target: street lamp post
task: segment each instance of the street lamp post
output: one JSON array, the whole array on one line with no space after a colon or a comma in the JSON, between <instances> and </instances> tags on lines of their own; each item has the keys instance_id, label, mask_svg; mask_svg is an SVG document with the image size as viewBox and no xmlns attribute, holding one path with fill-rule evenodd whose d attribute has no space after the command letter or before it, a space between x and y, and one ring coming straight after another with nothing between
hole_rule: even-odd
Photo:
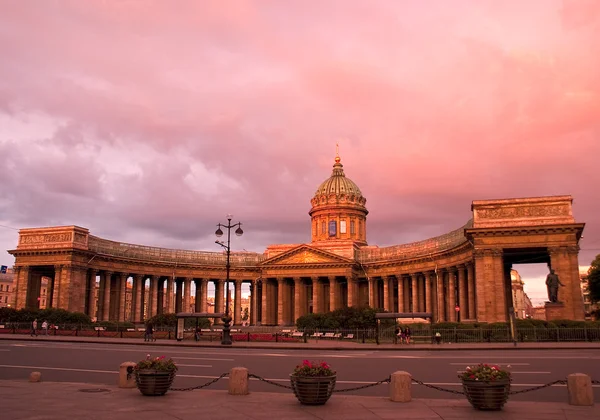
<instances>
[{"instance_id":1,"label":"street lamp post","mask_svg":"<svg viewBox=\"0 0 600 420\"><path fill-rule=\"evenodd\" d=\"M231 345L232 341L230 332L231 318L229 309L230 303L229 290L230 268L230 243L231 237L230 235L231 229L237 226L235 234L240 237L243 233L240 222L231 225L232 215L227 215L228 224L226 225L218 222L218 228L214 235L220 238L223 234L222 227L227 229L227 242L216 240L215 242L226 250L226 302L225 315L222 319L224 323L223 328L223 332L221 344L224 345Z\"/></svg>"}]
</instances>

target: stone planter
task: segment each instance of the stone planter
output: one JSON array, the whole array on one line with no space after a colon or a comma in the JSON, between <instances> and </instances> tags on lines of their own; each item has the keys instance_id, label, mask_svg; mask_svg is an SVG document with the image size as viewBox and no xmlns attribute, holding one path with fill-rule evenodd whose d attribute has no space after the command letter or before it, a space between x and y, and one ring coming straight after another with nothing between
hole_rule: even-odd
<instances>
[{"instance_id":1,"label":"stone planter","mask_svg":"<svg viewBox=\"0 0 600 420\"><path fill-rule=\"evenodd\" d=\"M160 396L165 394L170 388L175 376L175 371L166 371L150 369L142 369L136 371L135 374L136 383L138 388L143 395L150 396Z\"/></svg>"},{"instance_id":2,"label":"stone planter","mask_svg":"<svg viewBox=\"0 0 600 420\"><path fill-rule=\"evenodd\" d=\"M475 409L482 410L501 410L508 399L510 388L510 379L504 379L493 381L481 381L467 380L463 379L462 381L464 393L468 400Z\"/></svg>"},{"instance_id":3,"label":"stone planter","mask_svg":"<svg viewBox=\"0 0 600 420\"><path fill-rule=\"evenodd\" d=\"M330 376L313 377L290 375L291 385L295 395L301 404L310 405L322 405L326 403L332 394L336 383L336 375Z\"/></svg>"}]
</instances>

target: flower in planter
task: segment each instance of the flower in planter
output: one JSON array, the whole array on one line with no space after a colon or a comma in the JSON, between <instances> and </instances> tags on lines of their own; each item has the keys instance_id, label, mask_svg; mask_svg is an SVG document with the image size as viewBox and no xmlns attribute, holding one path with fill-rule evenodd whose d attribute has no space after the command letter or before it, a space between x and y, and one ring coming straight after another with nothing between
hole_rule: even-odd
<instances>
[{"instance_id":1,"label":"flower in planter","mask_svg":"<svg viewBox=\"0 0 600 420\"><path fill-rule=\"evenodd\" d=\"M303 360L302 364L297 365L291 375L311 377L326 376L332 376L336 374L336 371L332 370L330 366L324 361L320 362L312 362L308 360Z\"/></svg>"},{"instance_id":2,"label":"flower in planter","mask_svg":"<svg viewBox=\"0 0 600 420\"><path fill-rule=\"evenodd\" d=\"M465 371L460 373L458 376L461 380L466 380L488 382L492 382L506 379L511 380L511 375L510 371L501 369L499 366L486 364L479 364L475 366L467 366Z\"/></svg>"},{"instance_id":3,"label":"flower in planter","mask_svg":"<svg viewBox=\"0 0 600 420\"><path fill-rule=\"evenodd\" d=\"M174 361L170 357L168 360L165 356L161 356L153 358L148 353L146 358L138 362L137 363L134 369L138 371L145 369L149 369L163 371L168 371L177 372L178 368Z\"/></svg>"}]
</instances>

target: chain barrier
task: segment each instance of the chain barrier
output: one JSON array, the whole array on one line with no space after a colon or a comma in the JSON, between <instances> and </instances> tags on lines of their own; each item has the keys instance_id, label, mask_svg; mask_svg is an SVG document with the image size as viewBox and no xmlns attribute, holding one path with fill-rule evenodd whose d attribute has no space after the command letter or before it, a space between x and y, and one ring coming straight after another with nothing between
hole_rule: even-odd
<instances>
[{"instance_id":1,"label":"chain barrier","mask_svg":"<svg viewBox=\"0 0 600 420\"><path fill-rule=\"evenodd\" d=\"M464 392L444 388L429 384L427 384L419 380L412 378L412 382L429 388L434 389L445 392L451 393L453 394L464 395Z\"/></svg>"},{"instance_id":2,"label":"chain barrier","mask_svg":"<svg viewBox=\"0 0 600 420\"><path fill-rule=\"evenodd\" d=\"M217 382L221 379L229 376L229 373L224 373L210 381L202 385L192 387L184 388L168 388L172 391L189 391L197 389L201 389L209 386Z\"/></svg>"},{"instance_id":3,"label":"chain barrier","mask_svg":"<svg viewBox=\"0 0 600 420\"><path fill-rule=\"evenodd\" d=\"M515 395L534 391L550 387L557 384L564 385L568 384L566 380L558 380L542 385L533 387L517 391L510 391L508 395ZM341 389L334 389L333 392L338 393L356 391L376 386L382 384L391 382L391 376L390 376L382 380L376 382L363 385L357 387ZM173 391L188 391L205 388L217 382L221 379L229 376L229 373L225 373L202 385L185 388L169 388ZM412 377L412 382L422 386L444 392L461 395L465 392L445 388L425 383ZM249 373L248 377L279 387L292 390L291 386L278 383L274 381ZM600 385L600 381L596 380L590 381L594 385Z\"/></svg>"},{"instance_id":4,"label":"chain barrier","mask_svg":"<svg viewBox=\"0 0 600 420\"><path fill-rule=\"evenodd\" d=\"M390 383L391 381L391 377L387 378L377 382L364 385L352 388L338 389L334 389L333 392L336 393L346 392L359 390L364 389L375 386L385 383Z\"/></svg>"},{"instance_id":5,"label":"chain barrier","mask_svg":"<svg viewBox=\"0 0 600 420\"><path fill-rule=\"evenodd\" d=\"M248 376L249 378L253 378L258 379L258 380L272 385L291 390L292 388L291 386L285 385L266 379L254 374L249 373Z\"/></svg>"},{"instance_id":6,"label":"chain barrier","mask_svg":"<svg viewBox=\"0 0 600 420\"><path fill-rule=\"evenodd\" d=\"M534 391L545 388L550 387L556 384L567 384L567 380L557 380L543 385L529 388L517 391L511 391L510 390L509 395L514 395Z\"/></svg>"}]
</instances>

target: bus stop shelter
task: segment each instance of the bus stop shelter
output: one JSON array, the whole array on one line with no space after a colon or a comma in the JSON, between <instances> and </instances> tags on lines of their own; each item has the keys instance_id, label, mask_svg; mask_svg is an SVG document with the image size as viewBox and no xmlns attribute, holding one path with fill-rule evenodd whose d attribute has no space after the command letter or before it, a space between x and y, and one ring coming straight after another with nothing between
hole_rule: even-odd
<instances>
[{"instance_id":1,"label":"bus stop shelter","mask_svg":"<svg viewBox=\"0 0 600 420\"><path fill-rule=\"evenodd\" d=\"M176 330L175 334L177 341L182 341L184 337L185 325L185 319L196 319L196 329L199 324L198 320L201 318L210 318L217 319L225 317L225 313L217 313L209 312L211 313L203 312L181 312L176 314L177 319Z\"/></svg>"}]
</instances>

